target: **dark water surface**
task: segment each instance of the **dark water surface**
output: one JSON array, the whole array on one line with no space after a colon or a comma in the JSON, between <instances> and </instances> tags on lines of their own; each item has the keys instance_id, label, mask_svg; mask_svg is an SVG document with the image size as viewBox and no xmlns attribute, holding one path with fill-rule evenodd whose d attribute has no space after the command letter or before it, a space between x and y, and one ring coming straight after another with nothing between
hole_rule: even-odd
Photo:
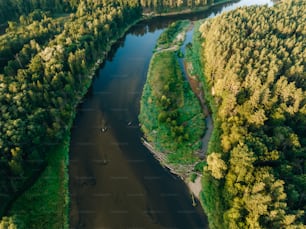
<instances>
[{"instance_id":1,"label":"dark water surface","mask_svg":"<svg viewBox=\"0 0 306 229\"><path fill-rule=\"evenodd\" d=\"M180 228L184 229L201 228L208 228L207 219L200 206L193 208L189 191L181 180L159 165L152 155L142 144L140 140L141 136L137 119L139 111L139 103L149 64L156 41L163 29L173 21L186 18L194 20L213 16L227 8L221 7L215 7L207 12L178 17L158 18L137 24L113 48L107 60L100 68L84 101L80 106L72 131L70 155L70 185L71 201L70 224L71 228L86 228L90 229L103 228ZM243 1L237 4L227 6L232 8L242 4L259 3L257 4L271 3L267 0L258 1ZM104 133L101 128L108 128Z\"/></svg>"}]
</instances>

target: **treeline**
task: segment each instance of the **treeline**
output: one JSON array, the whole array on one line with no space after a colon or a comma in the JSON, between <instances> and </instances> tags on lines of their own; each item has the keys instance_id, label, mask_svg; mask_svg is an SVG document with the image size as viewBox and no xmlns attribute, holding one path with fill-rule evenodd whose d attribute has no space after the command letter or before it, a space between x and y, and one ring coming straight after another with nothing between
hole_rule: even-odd
<instances>
[{"instance_id":1,"label":"treeline","mask_svg":"<svg viewBox=\"0 0 306 229\"><path fill-rule=\"evenodd\" d=\"M215 0L140 0L140 3L143 8L153 10L159 13L171 11L179 9L193 8L198 7L209 5L221 1Z\"/></svg>"},{"instance_id":2,"label":"treeline","mask_svg":"<svg viewBox=\"0 0 306 229\"><path fill-rule=\"evenodd\" d=\"M0 24L4 23L10 20L14 20L18 19L21 15L27 15L35 10L39 10L48 11L54 13L67 13L71 12L76 9L78 5L80 2L80 0L0 0Z\"/></svg>"},{"instance_id":3,"label":"treeline","mask_svg":"<svg viewBox=\"0 0 306 229\"><path fill-rule=\"evenodd\" d=\"M55 20L46 13L45 11L35 10L26 17L21 15L19 22L14 22L10 21L7 29L5 34L0 37L0 73L4 72L7 74L13 75L17 73L18 68L21 68L26 66L33 55L37 54L38 50L42 45L42 47L51 39L62 31L64 22L63 20Z\"/></svg>"},{"instance_id":4,"label":"treeline","mask_svg":"<svg viewBox=\"0 0 306 229\"><path fill-rule=\"evenodd\" d=\"M211 89L212 99L211 103L214 114L215 128L207 158L207 165L204 170L202 201L210 223L210 228L305 228L306 184L306 98L305 94L306 84L306 60L305 56L306 44L306 2L302 0L286 0L272 7L260 6L241 8L204 22L200 29L203 39L202 61L204 65L207 86Z\"/></svg>"},{"instance_id":5,"label":"treeline","mask_svg":"<svg viewBox=\"0 0 306 229\"><path fill-rule=\"evenodd\" d=\"M80 4L86 4L92 1L90 0L30 0L0 0L0 25L7 22L11 20L18 20L21 15L27 15L32 12L36 10L41 10L49 12L54 14L73 13L76 11ZM139 4L142 8L160 12L166 12L172 9L194 8L197 7L209 5L215 3L223 1L221 0L141 0L139 1L131 1ZM99 3L105 5L114 1L100 0L93 3L95 4ZM126 2L125 0L120 2Z\"/></svg>"},{"instance_id":6,"label":"treeline","mask_svg":"<svg viewBox=\"0 0 306 229\"><path fill-rule=\"evenodd\" d=\"M53 18L40 12L37 17L30 14L24 17L25 23L12 23L5 34L0 37L1 66L0 71L0 105L1 109L0 122L0 216L10 199L15 193L19 191L31 176L46 163L45 158L51 147L62 142L63 137L68 134L76 106L90 82L91 69L99 58L103 58L110 48L110 44L120 37L126 28L141 17L141 10L136 1L125 0L101 1L88 0L80 2L74 14L60 18ZM66 2L62 6L65 10ZM59 5L59 1L54 1Z\"/></svg>"}]
</instances>

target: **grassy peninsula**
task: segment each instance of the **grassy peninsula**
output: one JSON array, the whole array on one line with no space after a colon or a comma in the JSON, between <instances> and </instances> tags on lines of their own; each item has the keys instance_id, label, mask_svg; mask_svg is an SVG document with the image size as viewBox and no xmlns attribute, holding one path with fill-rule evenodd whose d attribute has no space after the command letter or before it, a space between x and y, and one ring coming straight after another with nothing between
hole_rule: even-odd
<instances>
[{"instance_id":1,"label":"grassy peninsula","mask_svg":"<svg viewBox=\"0 0 306 229\"><path fill-rule=\"evenodd\" d=\"M199 160L199 152L201 148L201 137L203 136L205 127L204 116L201 111L201 107L188 82L184 77L178 59L176 51L181 47L175 43L179 40L182 45L184 34L184 29L188 28L189 24L183 21L171 25L160 37L158 41L157 51L152 57L148 73L141 100L141 106L139 118L141 124L141 128L144 133L145 137L152 146L154 151L158 151L158 159L166 166L171 168L173 172L185 177L194 170L194 166Z\"/></svg>"}]
</instances>

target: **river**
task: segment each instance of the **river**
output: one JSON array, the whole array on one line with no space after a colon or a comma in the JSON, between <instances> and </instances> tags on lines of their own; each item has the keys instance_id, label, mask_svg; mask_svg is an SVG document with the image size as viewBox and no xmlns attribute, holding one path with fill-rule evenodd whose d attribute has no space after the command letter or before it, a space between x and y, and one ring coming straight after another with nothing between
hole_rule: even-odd
<instances>
[{"instance_id":1,"label":"river","mask_svg":"<svg viewBox=\"0 0 306 229\"><path fill-rule=\"evenodd\" d=\"M71 132L70 163L69 170L70 182L69 186L71 195L70 227L94 229L99 228L183 228L208 228L207 220L199 203L196 208L192 206L192 200L189 192L183 181L173 175L159 164L141 142L141 134L138 123L139 103L149 64L156 41L161 33L170 23L179 19L187 19L196 20L208 17L212 17L221 12L243 5L256 4L273 4L267 0L258 0L246 1L214 7L205 13L198 13L190 15L157 18L139 23L128 31L126 35L115 44L107 59L97 72L96 76L84 100L79 106L77 115Z\"/></svg>"}]
</instances>

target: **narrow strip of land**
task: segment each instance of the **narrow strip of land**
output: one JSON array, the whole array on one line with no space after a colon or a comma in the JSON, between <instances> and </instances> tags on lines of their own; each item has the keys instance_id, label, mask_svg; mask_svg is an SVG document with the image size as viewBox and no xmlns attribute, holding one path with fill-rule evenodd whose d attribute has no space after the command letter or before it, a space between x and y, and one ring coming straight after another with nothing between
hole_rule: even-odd
<instances>
[{"instance_id":1,"label":"narrow strip of land","mask_svg":"<svg viewBox=\"0 0 306 229\"><path fill-rule=\"evenodd\" d=\"M199 198L201 190L201 172L197 172L195 168L197 164L201 163L204 157L213 127L210 115L204 100L202 91L197 77L188 73L187 65L192 67L192 63L186 60L182 70L178 62L178 53L185 40L186 31L190 31L193 27L192 23L180 22L180 24L172 24L160 37L151 60L147 81L142 96L140 116L140 121L146 140L143 138L143 143L152 153L158 161L172 173L178 175L186 184L192 194L192 204L196 204L194 197ZM207 133L203 134L205 127L205 117L207 124Z\"/></svg>"}]
</instances>

